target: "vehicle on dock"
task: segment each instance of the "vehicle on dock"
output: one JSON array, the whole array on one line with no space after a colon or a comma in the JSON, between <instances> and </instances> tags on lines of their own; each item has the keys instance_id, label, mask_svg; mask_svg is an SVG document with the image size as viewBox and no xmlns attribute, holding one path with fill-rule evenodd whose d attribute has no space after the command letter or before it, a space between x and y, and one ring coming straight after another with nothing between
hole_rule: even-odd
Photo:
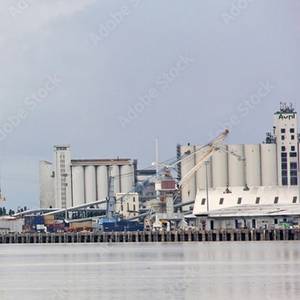
<instances>
[{"instance_id":1,"label":"vehicle on dock","mask_svg":"<svg viewBox=\"0 0 300 300\"><path fill-rule=\"evenodd\" d=\"M110 218L100 218L97 225L97 230L104 232L131 232L144 231L144 224L136 221L131 221L114 218L108 219Z\"/></svg>"}]
</instances>

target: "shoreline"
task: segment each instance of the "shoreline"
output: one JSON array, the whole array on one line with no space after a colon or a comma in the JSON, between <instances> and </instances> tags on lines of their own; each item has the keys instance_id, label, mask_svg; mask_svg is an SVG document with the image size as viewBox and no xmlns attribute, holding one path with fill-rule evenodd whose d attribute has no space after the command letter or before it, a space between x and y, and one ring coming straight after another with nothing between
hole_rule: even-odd
<instances>
[{"instance_id":1,"label":"shoreline","mask_svg":"<svg viewBox=\"0 0 300 300\"><path fill-rule=\"evenodd\" d=\"M268 230L258 229L254 230L244 229L239 230L221 230L207 231L193 230L183 231L161 232L150 231L142 232L91 232L69 233L16 233L0 234L0 244L52 244L97 243L162 243L166 242L170 243L185 242L232 242L243 241L247 242L252 241L300 241L300 229L280 229Z\"/></svg>"}]
</instances>

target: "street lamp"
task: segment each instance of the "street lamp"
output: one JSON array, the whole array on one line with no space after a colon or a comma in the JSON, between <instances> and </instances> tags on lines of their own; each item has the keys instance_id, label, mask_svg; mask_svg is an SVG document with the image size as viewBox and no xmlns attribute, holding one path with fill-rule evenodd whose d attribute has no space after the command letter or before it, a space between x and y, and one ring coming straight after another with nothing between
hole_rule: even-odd
<instances>
[{"instance_id":1,"label":"street lamp","mask_svg":"<svg viewBox=\"0 0 300 300\"><path fill-rule=\"evenodd\" d=\"M207 206L207 214L209 211L209 190L208 175L208 171L209 161L205 161L205 165L206 177L206 190Z\"/></svg>"}]
</instances>

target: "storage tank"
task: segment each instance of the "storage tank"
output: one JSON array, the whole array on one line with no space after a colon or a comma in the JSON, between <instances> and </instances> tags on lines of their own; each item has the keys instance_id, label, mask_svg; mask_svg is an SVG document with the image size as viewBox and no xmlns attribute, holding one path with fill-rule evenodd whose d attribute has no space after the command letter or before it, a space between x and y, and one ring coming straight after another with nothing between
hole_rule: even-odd
<instances>
[{"instance_id":1,"label":"storage tank","mask_svg":"<svg viewBox=\"0 0 300 300\"><path fill-rule=\"evenodd\" d=\"M234 187L238 187L245 186L245 162L243 159L239 159L238 157L234 155L235 154L238 155L242 158L244 158L244 146L242 145L229 145L228 147L228 151L234 154L228 154L229 177L229 186Z\"/></svg>"},{"instance_id":2,"label":"storage tank","mask_svg":"<svg viewBox=\"0 0 300 300\"><path fill-rule=\"evenodd\" d=\"M99 166L97 169L97 192L98 190L97 200L105 200L108 195L108 170L107 166Z\"/></svg>"},{"instance_id":3,"label":"storage tank","mask_svg":"<svg viewBox=\"0 0 300 300\"><path fill-rule=\"evenodd\" d=\"M97 197L97 190L96 175L96 171L95 166L87 166L85 169L85 199L86 203L95 202Z\"/></svg>"},{"instance_id":4,"label":"storage tank","mask_svg":"<svg viewBox=\"0 0 300 300\"><path fill-rule=\"evenodd\" d=\"M50 163L45 161L41 161L43 162L40 162L39 181L40 185L40 208L56 208L55 198L54 187L53 168L53 165Z\"/></svg>"},{"instance_id":5,"label":"storage tank","mask_svg":"<svg viewBox=\"0 0 300 300\"><path fill-rule=\"evenodd\" d=\"M261 147L261 165L262 181L262 185L265 186L277 186L278 184L277 161L277 151L276 144L262 144Z\"/></svg>"},{"instance_id":6,"label":"storage tank","mask_svg":"<svg viewBox=\"0 0 300 300\"><path fill-rule=\"evenodd\" d=\"M73 197L73 206L75 206L80 205L85 203L85 194L84 175L84 167L82 166L73 166L72 169L72 177Z\"/></svg>"},{"instance_id":7,"label":"storage tank","mask_svg":"<svg viewBox=\"0 0 300 300\"><path fill-rule=\"evenodd\" d=\"M120 193L120 167L118 165L114 165L113 167L112 165L111 175L113 178L114 193Z\"/></svg>"},{"instance_id":8,"label":"storage tank","mask_svg":"<svg viewBox=\"0 0 300 300\"><path fill-rule=\"evenodd\" d=\"M245 145L245 149L246 167L246 182L249 188L250 187L254 187L261 186L261 161L260 156L261 158L260 151L260 145Z\"/></svg>"},{"instance_id":9,"label":"storage tank","mask_svg":"<svg viewBox=\"0 0 300 300\"><path fill-rule=\"evenodd\" d=\"M134 184L134 167L131 165L121 166L121 192L124 193L133 192Z\"/></svg>"},{"instance_id":10,"label":"storage tank","mask_svg":"<svg viewBox=\"0 0 300 300\"><path fill-rule=\"evenodd\" d=\"M228 184L228 154L225 152L221 151L217 151L212 157L212 166L213 186L215 188L222 187L226 187Z\"/></svg>"},{"instance_id":11,"label":"storage tank","mask_svg":"<svg viewBox=\"0 0 300 300\"><path fill-rule=\"evenodd\" d=\"M201 166L196 173L197 190L206 189L206 166L204 161ZM208 183L208 187L211 188L212 188L212 161L210 157L207 164ZM200 151L196 153L196 164L200 163L200 162L203 158L203 156L204 152ZM201 146L197 146L197 151L200 147Z\"/></svg>"},{"instance_id":12,"label":"storage tank","mask_svg":"<svg viewBox=\"0 0 300 300\"><path fill-rule=\"evenodd\" d=\"M184 202L193 201L196 197L196 177L194 173L182 186L182 201ZM182 180L186 174L195 166L195 155L192 155L182 161L181 166L181 172ZM194 153L196 147L192 146L181 146L181 156L187 155L190 153Z\"/></svg>"}]
</instances>

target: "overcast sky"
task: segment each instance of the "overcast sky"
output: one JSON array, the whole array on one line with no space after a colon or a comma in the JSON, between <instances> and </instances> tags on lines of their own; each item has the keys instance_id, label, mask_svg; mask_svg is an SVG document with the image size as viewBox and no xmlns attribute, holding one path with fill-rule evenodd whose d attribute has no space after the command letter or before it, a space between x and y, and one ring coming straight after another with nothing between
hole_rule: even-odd
<instances>
[{"instance_id":1,"label":"overcast sky","mask_svg":"<svg viewBox=\"0 0 300 300\"><path fill-rule=\"evenodd\" d=\"M272 115L282 101L300 103L300 60L300 2L296 0L150 0L10 0L1 0L0 5L0 138L1 186L8 200L6 207L15 207L27 204L31 207L37 207L39 194L38 177L38 163L41 159L52 160L52 148L54 144L72 144L73 158L112 158L118 156L138 159L140 167L149 166L154 159L154 140L157 135L160 140L162 159L174 157L176 144L189 142L197 144L205 143L225 127L232 129L228 143L261 143L266 132L272 128Z\"/></svg>"}]
</instances>

